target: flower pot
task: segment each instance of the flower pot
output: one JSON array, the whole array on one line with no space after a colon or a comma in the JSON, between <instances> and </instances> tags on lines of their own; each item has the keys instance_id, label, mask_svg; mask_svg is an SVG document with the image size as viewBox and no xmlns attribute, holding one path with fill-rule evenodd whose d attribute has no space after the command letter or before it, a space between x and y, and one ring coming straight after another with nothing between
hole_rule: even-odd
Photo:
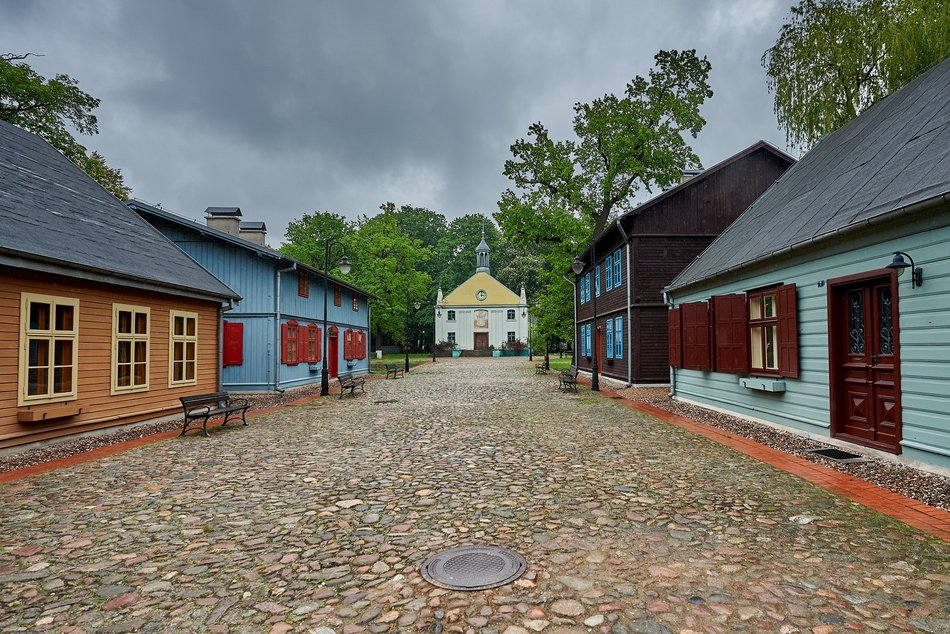
<instances>
[{"instance_id":1,"label":"flower pot","mask_svg":"<svg viewBox=\"0 0 950 634\"><path fill-rule=\"evenodd\" d=\"M495 357L501 357L502 355L502 351L500 350L493 350L492 352L492 356Z\"/></svg>"},{"instance_id":2,"label":"flower pot","mask_svg":"<svg viewBox=\"0 0 950 634\"><path fill-rule=\"evenodd\" d=\"M457 358L461 356L461 350L452 350L451 353L453 358Z\"/></svg>"}]
</instances>

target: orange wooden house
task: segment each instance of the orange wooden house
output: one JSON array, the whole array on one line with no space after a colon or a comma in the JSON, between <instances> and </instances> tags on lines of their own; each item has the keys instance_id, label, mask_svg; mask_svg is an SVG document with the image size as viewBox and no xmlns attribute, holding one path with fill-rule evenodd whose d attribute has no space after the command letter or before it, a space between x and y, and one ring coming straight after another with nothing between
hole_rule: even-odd
<instances>
[{"instance_id":1,"label":"orange wooden house","mask_svg":"<svg viewBox=\"0 0 950 634\"><path fill-rule=\"evenodd\" d=\"M41 138L0 121L0 448L170 415L180 411L179 396L217 391L219 383L219 344L222 310L240 298Z\"/></svg>"}]
</instances>

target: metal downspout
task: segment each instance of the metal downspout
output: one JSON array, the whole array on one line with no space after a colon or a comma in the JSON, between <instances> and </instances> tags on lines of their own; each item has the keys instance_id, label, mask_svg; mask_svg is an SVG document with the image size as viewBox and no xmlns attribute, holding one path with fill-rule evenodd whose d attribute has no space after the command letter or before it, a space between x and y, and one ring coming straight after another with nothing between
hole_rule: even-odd
<instances>
[{"instance_id":1,"label":"metal downspout","mask_svg":"<svg viewBox=\"0 0 950 634\"><path fill-rule=\"evenodd\" d=\"M572 285L572 301L574 312L573 338L572 353L573 366L577 367L577 334L578 330L577 315L577 302L576 283L570 279L565 275L561 276Z\"/></svg>"},{"instance_id":2,"label":"metal downspout","mask_svg":"<svg viewBox=\"0 0 950 634\"><path fill-rule=\"evenodd\" d=\"M282 394L285 390L280 387L282 357L280 353L281 348L280 344L281 322L281 273L297 270L297 264L295 261L292 266L284 269L279 269L276 271L275 316L275 345L274 349L275 355L275 375L274 390Z\"/></svg>"},{"instance_id":3,"label":"metal downspout","mask_svg":"<svg viewBox=\"0 0 950 634\"><path fill-rule=\"evenodd\" d=\"M621 223L618 219L617 225L624 239L627 264L626 277L626 308L627 332L632 334L633 330L631 297L633 280L631 264L630 240ZM628 380L627 387L633 386L632 375L633 356L634 350L632 343L632 336L627 338L627 342L631 345L626 346L627 362Z\"/></svg>"},{"instance_id":4,"label":"metal downspout","mask_svg":"<svg viewBox=\"0 0 950 634\"><path fill-rule=\"evenodd\" d=\"M676 380L675 368L670 363L669 367L670 381L670 389L668 395L671 398L675 396ZM666 290L662 291L662 295L664 302L670 309L674 306Z\"/></svg>"}]
</instances>

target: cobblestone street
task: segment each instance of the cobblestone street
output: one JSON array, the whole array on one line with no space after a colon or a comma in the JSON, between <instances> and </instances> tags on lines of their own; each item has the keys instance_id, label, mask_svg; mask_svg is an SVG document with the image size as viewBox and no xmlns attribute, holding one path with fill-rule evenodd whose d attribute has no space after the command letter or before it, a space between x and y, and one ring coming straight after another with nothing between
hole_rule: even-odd
<instances>
[{"instance_id":1,"label":"cobblestone street","mask_svg":"<svg viewBox=\"0 0 950 634\"><path fill-rule=\"evenodd\" d=\"M329 398L252 419L250 427L215 428L210 439L197 435L161 442L0 486L0 629L4 632L308 632L315 634L398 631L502 633L631 632L729 632L950 631L950 545L721 446L581 389L579 395L558 393L556 375L538 376L526 359L450 359L416 369L404 379L368 382L365 394L352 399ZM519 552L528 560L527 573L512 585L467 594L436 588L422 579L418 566L437 550L465 544L493 544Z\"/></svg>"}]
</instances>

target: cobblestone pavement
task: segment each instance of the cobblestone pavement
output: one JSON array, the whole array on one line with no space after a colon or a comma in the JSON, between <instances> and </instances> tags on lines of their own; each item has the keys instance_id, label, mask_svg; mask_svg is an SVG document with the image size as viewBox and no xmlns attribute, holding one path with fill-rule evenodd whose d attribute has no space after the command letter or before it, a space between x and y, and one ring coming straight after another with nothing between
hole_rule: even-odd
<instances>
[{"instance_id":1,"label":"cobblestone pavement","mask_svg":"<svg viewBox=\"0 0 950 634\"><path fill-rule=\"evenodd\" d=\"M217 429L210 440L199 435L163 442L0 486L0 629L4 632L309 632L313 634L397 631L503 633L632 632L727 632L950 631L950 545L732 451L581 389L580 395L557 393L555 377L534 375L533 367L519 359L458 359L420 368L403 380L369 382L366 395L350 400L327 399L254 419L251 426ZM528 561L527 573L513 584L490 591L463 593L439 589L422 580L417 567L437 549L486 542L519 551Z\"/></svg>"}]
</instances>

